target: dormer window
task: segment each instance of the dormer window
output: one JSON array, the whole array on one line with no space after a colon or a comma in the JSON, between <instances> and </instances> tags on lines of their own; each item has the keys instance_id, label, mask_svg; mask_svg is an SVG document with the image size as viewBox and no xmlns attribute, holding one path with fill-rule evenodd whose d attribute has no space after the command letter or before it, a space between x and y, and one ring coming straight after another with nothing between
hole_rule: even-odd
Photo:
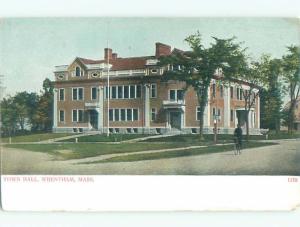
<instances>
[{"instance_id":1,"label":"dormer window","mask_svg":"<svg viewBox=\"0 0 300 227\"><path fill-rule=\"evenodd\" d=\"M83 72L80 67L77 66L75 69L75 75L76 77L80 77L83 76Z\"/></svg>"}]
</instances>

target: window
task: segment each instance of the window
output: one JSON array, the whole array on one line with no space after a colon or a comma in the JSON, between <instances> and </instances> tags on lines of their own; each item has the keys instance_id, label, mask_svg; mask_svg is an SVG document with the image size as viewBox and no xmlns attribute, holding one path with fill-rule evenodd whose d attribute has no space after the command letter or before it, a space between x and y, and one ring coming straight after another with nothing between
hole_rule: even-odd
<instances>
[{"instance_id":1,"label":"window","mask_svg":"<svg viewBox=\"0 0 300 227\"><path fill-rule=\"evenodd\" d=\"M155 121L156 119L156 108L152 108L151 111L151 121Z\"/></svg>"},{"instance_id":2,"label":"window","mask_svg":"<svg viewBox=\"0 0 300 227\"><path fill-rule=\"evenodd\" d=\"M60 122L64 122L65 120L65 111L64 110L60 110L59 113L59 120Z\"/></svg>"},{"instance_id":3,"label":"window","mask_svg":"<svg viewBox=\"0 0 300 227\"><path fill-rule=\"evenodd\" d=\"M177 100L183 100L184 98L184 91L182 90L177 90Z\"/></svg>"},{"instance_id":4,"label":"window","mask_svg":"<svg viewBox=\"0 0 300 227\"><path fill-rule=\"evenodd\" d=\"M240 97L240 88L237 88L236 91L236 97L239 101Z\"/></svg>"},{"instance_id":5,"label":"window","mask_svg":"<svg viewBox=\"0 0 300 227\"><path fill-rule=\"evenodd\" d=\"M78 110L78 122L83 122L83 112L84 114L83 110Z\"/></svg>"},{"instance_id":6,"label":"window","mask_svg":"<svg viewBox=\"0 0 300 227\"><path fill-rule=\"evenodd\" d=\"M105 99L106 99L110 96L111 92L110 86L109 89L106 85L105 90Z\"/></svg>"},{"instance_id":7,"label":"window","mask_svg":"<svg viewBox=\"0 0 300 227\"><path fill-rule=\"evenodd\" d=\"M217 109L213 108L213 112L212 113L214 118L216 115L216 110Z\"/></svg>"},{"instance_id":8,"label":"window","mask_svg":"<svg viewBox=\"0 0 300 227\"><path fill-rule=\"evenodd\" d=\"M135 98L135 86L134 85L130 85L130 98L133 99Z\"/></svg>"},{"instance_id":9,"label":"window","mask_svg":"<svg viewBox=\"0 0 300 227\"><path fill-rule=\"evenodd\" d=\"M64 90L64 88L60 88L59 91L59 101L64 101L65 97Z\"/></svg>"},{"instance_id":10,"label":"window","mask_svg":"<svg viewBox=\"0 0 300 227\"><path fill-rule=\"evenodd\" d=\"M220 85L220 97L223 97L223 85Z\"/></svg>"},{"instance_id":11,"label":"window","mask_svg":"<svg viewBox=\"0 0 300 227\"><path fill-rule=\"evenodd\" d=\"M77 100L78 94L77 96L78 92L77 88L73 88L72 91L72 98L73 100Z\"/></svg>"},{"instance_id":12,"label":"window","mask_svg":"<svg viewBox=\"0 0 300 227\"><path fill-rule=\"evenodd\" d=\"M139 120L138 119L138 109L133 109L133 121Z\"/></svg>"},{"instance_id":13,"label":"window","mask_svg":"<svg viewBox=\"0 0 300 227\"><path fill-rule=\"evenodd\" d=\"M113 109L110 109L109 112L109 121L113 121L114 120L113 117L113 111L114 113Z\"/></svg>"},{"instance_id":14,"label":"window","mask_svg":"<svg viewBox=\"0 0 300 227\"><path fill-rule=\"evenodd\" d=\"M218 110L218 115L219 119L221 115L221 110L219 108Z\"/></svg>"},{"instance_id":15,"label":"window","mask_svg":"<svg viewBox=\"0 0 300 227\"><path fill-rule=\"evenodd\" d=\"M125 109L121 109L121 121L126 121L126 110Z\"/></svg>"},{"instance_id":16,"label":"window","mask_svg":"<svg viewBox=\"0 0 300 227\"><path fill-rule=\"evenodd\" d=\"M234 118L234 112L231 108L230 113L230 121L233 122Z\"/></svg>"},{"instance_id":17,"label":"window","mask_svg":"<svg viewBox=\"0 0 300 227\"><path fill-rule=\"evenodd\" d=\"M112 91L111 98L114 99L118 98L117 97L117 90L116 86L112 86L111 90L112 88Z\"/></svg>"},{"instance_id":18,"label":"window","mask_svg":"<svg viewBox=\"0 0 300 227\"><path fill-rule=\"evenodd\" d=\"M92 87L91 92L91 99L93 100L97 99L97 88L96 87Z\"/></svg>"},{"instance_id":19,"label":"window","mask_svg":"<svg viewBox=\"0 0 300 227\"><path fill-rule=\"evenodd\" d=\"M72 96L73 100L83 100L83 88L73 88L72 91Z\"/></svg>"},{"instance_id":20,"label":"window","mask_svg":"<svg viewBox=\"0 0 300 227\"><path fill-rule=\"evenodd\" d=\"M141 96L141 85L137 85L136 88L136 98L140 98Z\"/></svg>"},{"instance_id":21,"label":"window","mask_svg":"<svg viewBox=\"0 0 300 227\"><path fill-rule=\"evenodd\" d=\"M118 98L121 99L123 98L123 86L118 86Z\"/></svg>"},{"instance_id":22,"label":"window","mask_svg":"<svg viewBox=\"0 0 300 227\"><path fill-rule=\"evenodd\" d=\"M196 112L196 120L199 121L200 119L200 107L197 107Z\"/></svg>"},{"instance_id":23,"label":"window","mask_svg":"<svg viewBox=\"0 0 300 227\"><path fill-rule=\"evenodd\" d=\"M156 84L151 84L151 93L150 97L152 98L156 98L157 94L157 88Z\"/></svg>"},{"instance_id":24,"label":"window","mask_svg":"<svg viewBox=\"0 0 300 227\"><path fill-rule=\"evenodd\" d=\"M243 100L244 96L243 98L243 89L240 89L240 100Z\"/></svg>"},{"instance_id":25,"label":"window","mask_svg":"<svg viewBox=\"0 0 300 227\"><path fill-rule=\"evenodd\" d=\"M78 110L74 109L76 110L72 110L72 122L83 122L84 116L84 111L82 110Z\"/></svg>"},{"instance_id":26,"label":"window","mask_svg":"<svg viewBox=\"0 0 300 227\"><path fill-rule=\"evenodd\" d=\"M124 86L124 98L129 98L129 86Z\"/></svg>"},{"instance_id":27,"label":"window","mask_svg":"<svg viewBox=\"0 0 300 227\"><path fill-rule=\"evenodd\" d=\"M75 69L75 76L78 77L82 76L83 74L83 72L80 67L77 66Z\"/></svg>"},{"instance_id":28,"label":"window","mask_svg":"<svg viewBox=\"0 0 300 227\"><path fill-rule=\"evenodd\" d=\"M184 98L184 91L182 90L170 90L169 93L170 100L174 101L183 100Z\"/></svg>"},{"instance_id":29,"label":"window","mask_svg":"<svg viewBox=\"0 0 300 227\"><path fill-rule=\"evenodd\" d=\"M216 84L213 84L212 89L212 95L215 99L216 95Z\"/></svg>"},{"instance_id":30,"label":"window","mask_svg":"<svg viewBox=\"0 0 300 227\"><path fill-rule=\"evenodd\" d=\"M127 121L132 121L132 109L127 109Z\"/></svg>"},{"instance_id":31,"label":"window","mask_svg":"<svg viewBox=\"0 0 300 227\"><path fill-rule=\"evenodd\" d=\"M138 109L110 109L109 112L109 120L112 121L137 121L139 118L138 113L139 115L139 113Z\"/></svg>"},{"instance_id":32,"label":"window","mask_svg":"<svg viewBox=\"0 0 300 227\"><path fill-rule=\"evenodd\" d=\"M233 98L233 87L231 85L230 90L230 97Z\"/></svg>"},{"instance_id":33,"label":"window","mask_svg":"<svg viewBox=\"0 0 300 227\"><path fill-rule=\"evenodd\" d=\"M114 112L114 121L119 121L119 111L120 113L119 109L115 109Z\"/></svg>"},{"instance_id":34,"label":"window","mask_svg":"<svg viewBox=\"0 0 300 227\"><path fill-rule=\"evenodd\" d=\"M176 100L176 91L174 90L170 90L170 100Z\"/></svg>"}]
</instances>

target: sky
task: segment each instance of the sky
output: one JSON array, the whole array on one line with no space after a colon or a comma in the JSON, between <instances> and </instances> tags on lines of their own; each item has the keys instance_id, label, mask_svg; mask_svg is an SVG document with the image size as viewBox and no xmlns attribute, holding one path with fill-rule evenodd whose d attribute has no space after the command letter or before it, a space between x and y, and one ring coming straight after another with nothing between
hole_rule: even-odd
<instances>
[{"instance_id":1,"label":"sky","mask_svg":"<svg viewBox=\"0 0 300 227\"><path fill-rule=\"evenodd\" d=\"M300 45L299 19L271 18L6 18L0 20L0 75L4 75L3 83L6 88L4 93L12 95L19 91L40 92L42 85L42 81L46 78L54 79L54 66L58 65L69 64L77 57L103 59L103 49L108 46L121 57L155 55L155 42L160 42L168 44L174 47L186 50L190 47L183 41L188 35L200 32L205 46L209 46L212 41L212 36L220 38L229 38L235 36L239 42L243 42L243 46L248 48L247 52L256 60L264 53L270 54L274 57L280 57L286 53L286 46L293 44Z\"/></svg>"}]
</instances>

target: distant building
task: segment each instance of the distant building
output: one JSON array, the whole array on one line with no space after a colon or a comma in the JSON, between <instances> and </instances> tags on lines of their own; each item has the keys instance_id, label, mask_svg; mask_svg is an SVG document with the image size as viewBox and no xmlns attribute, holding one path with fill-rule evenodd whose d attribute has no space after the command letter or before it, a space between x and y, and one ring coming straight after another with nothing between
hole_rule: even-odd
<instances>
[{"instance_id":1,"label":"distant building","mask_svg":"<svg viewBox=\"0 0 300 227\"><path fill-rule=\"evenodd\" d=\"M156 43L155 55L149 56L122 58L111 50L105 47L103 60L94 60L77 57L70 65L55 66L54 121L53 132L79 132L95 130L106 133L108 125L107 120L109 116L109 129L111 133L166 133L172 131L180 131L184 133L197 133L199 129L199 111L196 93L191 87L184 93L184 83L176 81L163 82L161 79L166 68L158 65L158 57L170 55L179 49L171 50L170 46L160 43ZM237 124L245 125L244 102L242 96L242 89L249 89L247 83L235 82L229 88L216 83L217 77L212 81L209 91L209 99L204 116L204 133L213 133L214 120L218 123L219 133L232 133ZM249 114L250 133L255 134L259 133L260 123L259 96ZM107 80L109 66L110 92L108 91ZM109 112L107 105L107 94L110 93Z\"/></svg>"},{"instance_id":2,"label":"distant building","mask_svg":"<svg viewBox=\"0 0 300 227\"><path fill-rule=\"evenodd\" d=\"M297 100L295 108L295 117L294 126L294 130L296 130L300 131L300 96ZM284 110L287 110L289 108L290 104L290 102L289 102L285 105Z\"/></svg>"}]
</instances>

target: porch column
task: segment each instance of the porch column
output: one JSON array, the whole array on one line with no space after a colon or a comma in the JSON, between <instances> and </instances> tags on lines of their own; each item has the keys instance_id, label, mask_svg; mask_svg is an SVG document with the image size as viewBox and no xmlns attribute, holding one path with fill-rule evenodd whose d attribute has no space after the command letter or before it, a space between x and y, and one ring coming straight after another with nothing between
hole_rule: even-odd
<instances>
[{"instance_id":1,"label":"porch column","mask_svg":"<svg viewBox=\"0 0 300 227\"><path fill-rule=\"evenodd\" d=\"M230 88L226 87L224 89L224 128L230 128Z\"/></svg>"},{"instance_id":2,"label":"porch column","mask_svg":"<svg viewBox=\"0 0 300 227\"><path fill-rule=\"evenodd\" d=\"M56 129L57 127L57 120L58 122L57 116L58 112L57 107L57 102L58 90L56 89L54 89L53 106L53 129Z\"/></svg>"},{"instance_id":3,"label":"porch column","mask_svg":"<svg viewBox=\"0 0 300 227\"><path fill-rule=\"evenodd\" d=\"M144 89L145 87L144 92L145 101L144 110L144 117L145 123L144 127L149 128L150 126L150 84L145 84Z\"/></svg>"},{"instance_id":4,"label":"porch column","mask_svg":"<svg viewBox=\"0 0 300 227\"><path fill-rule=\"evenodd\" d=\"M204 111L204 127L209 127L210 125L210 86L208 89L208 99L207 104Z\"/></svg>"},{"instance_id":5,"label":"porch column","mask_svg":"<svg viewBox=\"0 0 300 227\"><path fill-rule=\"evenodd\" d=\"M104 104L103 100L104 96L104 87L102 86L100 86L96 89L98 89L98 106L100 106L96 109L100 110L98 112L98 130L103 130L103 121L104 113L103 115Z\"/></svg>"},{"instance_id":6,"label":"porch column","mask_svg":"<svg viewBox=\"0 0 300 227\"><path fill-rule=\"evenodd\" d=\"M260 126L260 98L258 94L257 98L256 103L257 101L257 115L256 113L257 127L259 130Z\"/></svg>"}]
</instances>

